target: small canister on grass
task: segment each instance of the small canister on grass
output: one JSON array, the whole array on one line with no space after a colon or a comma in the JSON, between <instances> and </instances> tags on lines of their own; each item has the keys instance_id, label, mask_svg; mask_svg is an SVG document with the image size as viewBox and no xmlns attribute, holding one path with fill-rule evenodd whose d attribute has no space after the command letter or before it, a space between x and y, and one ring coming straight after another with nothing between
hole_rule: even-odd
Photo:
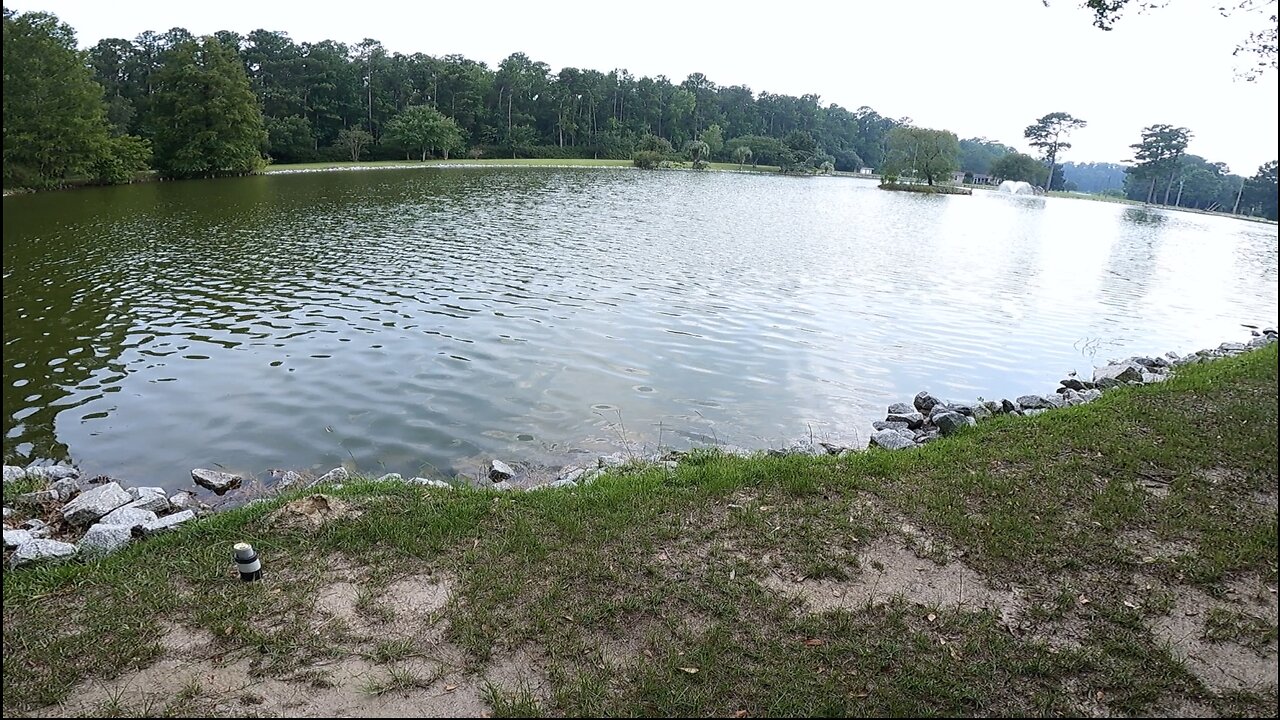
<instances>
[{"instance_id":1,"label":"small canister on grass","mask_svg":"<svg viewBox=\"0 0 1280 720\"><path fill-rule=\"evenodd\" d=\"M242 581L249 582L261 580L262 574L260 559L250 544L241 542L234 545L234 558Z\"/></svg>"}]
</instances>

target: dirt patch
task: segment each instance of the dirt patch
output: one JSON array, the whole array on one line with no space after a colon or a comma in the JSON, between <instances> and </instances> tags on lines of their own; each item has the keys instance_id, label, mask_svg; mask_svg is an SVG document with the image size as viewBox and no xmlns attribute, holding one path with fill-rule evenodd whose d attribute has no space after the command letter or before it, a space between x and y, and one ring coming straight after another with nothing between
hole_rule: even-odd
<instances>
[{"instance_id":1,"label":"dirt patch","mask_svg":"<svg viewBox=\"0 0 1280 720\"><path fill-rule=\"evenodd\" d=\"M1116 544L1120 549L1131 551L1142 563L1150 563L1169 560L1182 556L1191 554L1196 551L1196 546L1191 542L1186 540L1157 538L1154 533L1146 530L1137 530L1120 533L1117 537Z\"/></svg>"},{"instance_id":2,"label":"dirt patch","mask_svg":"<svg viewBox=\"0 0 1280 720\"><path fill-rule=\"evenodd\" d=\"M453 594L454 581L450 577L427 575L414 575L396 581L390 584L381 595L381 601L390 606L397 618L402 620L431 619L446 607Z\"/></svg>"},{"instance_id":3,"label":"dirt patch","mask_svg":"<svg viewBox=\"0 0 1280 720\"><path fill-rule=\"evenodd\" d=\"M1167 644L1173 655L1186 663L1188 669L1210 687L1224 691L1247 690L1275 692L1278 669L1275 639L1270 642L1270 647L1259 650L1251 649L1231 640L1209 640L1206 636L1206 619L1214 608L1233 611L1245 609L1240 603L1218 601L1198 590L1181 586L1174 590L1174 605L1168 616L1156 619L1151 625L1151 630L1156 637Z\"/></svg>"},{"instance_id":4,"label":"dirt patch","mask_svg":"<svg viewBox=\"0 0 1280 720\"><path fill-rule=\"evenodd\" d=\"M882 538L863 550L858 557L862 573L852 581L786 579L773 575L762 581L765 587L804 601L810 612L818 613L836 609L858 610L899 597L909 602L930 607L945 607L971 610L982 609L997 613L1006 624L1013 624L1021 610L1022 598L1019 591L993 589L981 575L959 561L942 564L919 557L896 538Z\"/></svg>"},{"instance_id":5,"label":"dirt patch","mask_svg":"<svg viewBox=\"0 0 1280 720\"><path fill-rule=\"evenodd\" d=\"M273 527L286 530L312 530L333 521L352 519L361 516L361 511L353 505L330 495L316 494L287 503L266 517L266 521Z\"/></svg>"}]
</instances>

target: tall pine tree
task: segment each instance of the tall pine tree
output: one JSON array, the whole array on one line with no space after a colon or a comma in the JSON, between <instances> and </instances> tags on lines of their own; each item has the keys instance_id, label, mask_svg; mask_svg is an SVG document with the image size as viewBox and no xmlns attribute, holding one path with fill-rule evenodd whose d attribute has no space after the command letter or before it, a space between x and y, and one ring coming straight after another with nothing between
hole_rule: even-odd
<instances>
[{"instance_id":1,"label":"tall pine tree","mask_svg":"<svg viewBox=\"0 0 1280 720\"><path fill-rule=\"evenodd\" d=\"M262 113L240 60L235 53L212 36L201 40L181 43L170 49L157 79L157 90L153 100L154 156L156 169L163 177L182 178L245 174L262 167L262 149L267 139Z\"/></svg>"}]
</instances>

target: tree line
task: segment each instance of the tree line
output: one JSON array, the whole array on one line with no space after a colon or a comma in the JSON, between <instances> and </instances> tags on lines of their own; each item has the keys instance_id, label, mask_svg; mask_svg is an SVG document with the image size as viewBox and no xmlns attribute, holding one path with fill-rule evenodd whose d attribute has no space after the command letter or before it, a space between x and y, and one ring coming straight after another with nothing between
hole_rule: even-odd
<instances>
[{"instance_id":1,"label":"tree line","mask_svg":"<svg viewBox=\"0 0 1280 720\"><path fill-rule=\"evenodd\" d=\"M909 118L889 118L866 106L851 111L811 93L797 97L717 84L698 72L677 83L666 77L637 77L620 68L608 72L568 67L557 72L519 52L493 67L461 56L390 53L379 41L296 43L284 32L256 30L244 36L226 30L199 38L182 28L102 40L86 51L78 51L73 30L49 13L4 11L4 186L47 187L75 178L104 183L127 181L145 169L173 178L250 173L266 162L467 157L597 158L630 159L644 168L679 159L700 166L711 160L769 165L796 172L856 171L869 166L892 176L948 183L956 170L1070 189L1059 154L1070 148L1069 133L1085 124L1067 113L1049 113L1027 128L1025 136L1039 160L984 137L960 140L949 131L915 127ZM1141 158L1135 169L1142 181L1169 189L1169 163L1189 167L1194 156ZM1196 171L1177 176L1185 197L1201 202L1208 180ZM1210 169L1225 178L1225 166Z\"/></svg>"}]
</instances>

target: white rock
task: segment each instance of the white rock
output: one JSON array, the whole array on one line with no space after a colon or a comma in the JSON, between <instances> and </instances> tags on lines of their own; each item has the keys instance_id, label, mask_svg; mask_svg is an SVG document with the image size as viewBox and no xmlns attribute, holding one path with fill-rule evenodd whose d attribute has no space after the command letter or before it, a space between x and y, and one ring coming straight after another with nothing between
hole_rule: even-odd
<instances>
[{"instance_id":1,"label":"white rock","mask_svg":"<svg viewBox=\"0 0 1280 720\"><path fill-rule=\"evenodd\" d=\"M75 478L79 476L79 472L76 468L65 465L55 465L51 466L35 466L26 468L25 474L29 478L37 478L49 481L60 480L66 478Z\"/></svg>"},{"instance_id":2,"label":"white rock","mask_svg":"<svg viewBox=\"0 0 1280 720\"><path fill-rule=\"evenodd\" d=\"M11 562L14 567L38 561L53 559L67 558L75 555L78 550L75 545L50 539L32 539L19 546L12 556Z\"/></svg>"},{"instance_id":3,"label":"white rock","mask_svg":"<svg viewBox=\"0 0 1280 720\"><path fill-rule=\"evenodd\" d=\"M505 492L514 490L516 488L512 484L506 481L500 481L492 484L491 488L496 491Z\"/></svg>"},{"instance_id":4,"label":"white rock","mask_svg":"<svg viewBox=\"0 0 1280 720\"><path fill-rule=\"evenodd\" d=\"M447 490L453 490L454 488L451 484L437 479L432 479L419 477L415 477L407 481L407 483Z\"/></svg>"},{"instance_id":5,"label":"white rock","mask_svg":"<svg viewBox=\"0 0 1280 720\"><path fill-rule=\"evenodd\" d=\"M137 499L125 506L150 511L158 515L168 512L171 508L171 503L163 488L155 487L129 488L129 493Z\"/></svg>"},{"instance_id":6,"label":"white rock","mask_svg":"<svg viewBox=\"0 0 1280 720\"><path fill-rule=\"evenodd\" d=\"M196 516L195 512L191 510L183 510L183 511L163 517L142 526L142 533L147 536L150 536L166 532L184 523L194 519Z\"/></svg>"},{"instance_id":7,"label":"white rock","mask_svg":"<svg viewBox=\"0 0 1280 720\"><path fill-rule=\"evenodd\" d=\"M377 482L403 482L404 478L398 473L388 473L376 479Z\"/></svg>"},{"instance_id":8,"label":"white rock","mask_svg":"<svg viewBox=\"0 0 1280 720\"><path fill-rule=\"evenodd\" d=\"M108 554L124 547L130 543L133 537L131 528L123 525L110 525L103 523L96 523L89 528L80 540L78 545L81 551L87 554Z\"/></svg>"},{"instance_id":9,"label":"white rock","mask_svg":"<svg viewBox=\"0 0 1280 720\"><path fill-rule=\"evenodd\" d=\"M240 476L215 470L196 468L190 472L195 483L212 491L217 495L221 495L240 486L242 480Z\"/></svg>"},{"instance_id":10,"label":"white rock","mask_svg":"<svg viewBox=\"0 0 1280 720\"><path fill-rule=\"evenodd\" d=\"M1141 382L1144 368L1133 363L1118 363L1095 369L1093 375L1094 382L1101 385L1111 385Z\"/></svg>"},{"instance_id":11,"label":"white rock","mask_svg":"<svg viewBox=\"0 0 1280 720\"><path fill-rule=\"evenodd\" d=\"M26 474L26 470L22 467L5 465L3 468L3 482L6 484L13 481L25 478Z\"/></svg>"},{"instance_id":12,"label":"white rock","mask_svg":"<svg viewBox=\"0 0 1280 720\"><path fill-rule=\"evenodd\" d=\"M5 528L3 531L3 537L4 547L7 549L15 548L20 546L34 537L30 531L21 529L13 529Z\"/></svg>"},{"instance_id":13,"label":"white rock","mask_svg":"<svg viewBox=\"0 0 1280 720\"><path fill-rule=\"evenodd\" d=\"M130 529L134 527L142 526L155 521L158 517L155 512L125 505L101 517L98 524L123 526Z\"/></svg>"},{"instance_id":14,"label":"white rock","mask_svg":"<svg viewBox=\"0 0 1280 720\"><path fill-rule=\"evenodd\" d=\"M345 467L340 466L330 470L311 483L311 486L333 483L340 483L349 479L349 474Z\"/></svg>"},{"instance_id":15,"label":"white rock","mask_svg":"<svg viewBox=\"0 0 1280 720\"><path fill-rule=\"evenodd\" d=\"M126 504L134 499L117 483L111 482L94 488L83 493L62 508L63 518L68 522L75 525L87 526L113 510Z\"/></svg>"},{"instance_id":16,"label":"white rock","mask_svg":"<svg viewBox=\"0 0 1280 720\"><path fill-rule=\"evenodd\" d=\"M80 491L80 485L76 479L68 477L56 480L47 488L58 496L59 501L66 502L75 497Z\"/></svg>"},{"instance_id":17,"label":"white rock","mask_svg":"<svg viewBox=\"0 0 1280 720\"><path fill-rule=\"evenodd\" d=\"M1165 374L1148 372L1142 374L1142 383L1155 383L1167 380L1169 376Z\"/></svg>"},{"instance_id":18,"label":"white rock","mask_svg":"<svg viewBox=\"0 0 1280 720\"><path fill-rule=\"evenodd\" d=\"M490 461L487 474L489 479L496 483L502 481L508 480L514 477L515 473L513 469L505 463L496 459Z\"/></svg>"},{"instance_id":19,"label":"white rock","mask_svg":"<svg viewBox=\"0 0 1280 720\"><path fill-rule=\"evenodd\" d=\"M181 491L169 497L169 504L174 508L178 510L195 509L199 507L199 503L194 494L188 491Z\"/></svg>"}]
</instances>

